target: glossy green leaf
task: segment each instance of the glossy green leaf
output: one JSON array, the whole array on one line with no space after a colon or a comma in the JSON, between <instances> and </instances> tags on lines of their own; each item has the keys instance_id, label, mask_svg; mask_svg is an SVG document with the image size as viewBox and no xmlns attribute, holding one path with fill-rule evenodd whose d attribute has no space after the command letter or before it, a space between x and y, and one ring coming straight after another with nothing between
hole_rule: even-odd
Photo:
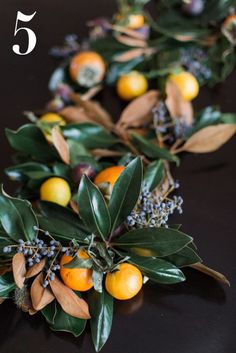
<instances>
[{"instance_id":1,"label":"glossy green leaf","mask_svg":"<svg viewBox=\"0 0 236 353\"><path fill-rule=\"evenodd\" d=\"M37 219L33 211L32 206L28 201L10 197L10 196L5 193L1 187L0 196L0 220L3 227L9 237L17 241L20 239L30 240L30 241L34 240L37 235L37 231L34 230L34 226L38 225Z\"/></svg>"},{"instance_id":2,"label":"glossy green leaf","mask_svg":"<svg viewBox=\"0 0 236 353\"><path fill-rule=\"evenodd\" d=\"M149 164L145 171L144 177L144 181L146 185L150 191L154 190L162 181L165 175L165 169L164 162L161 160L157 160L159 161L155 161Z\"/></svg>"},{"instance_id":3,"label":"glossy green leaf","mask_svg":"<svg viewBox=\"0 0 236 353\"><path fill-rule=\"evenodd\" d=\"M92 259L85 259L81 258L76 255L75 256L70 262L69 262L63 265L63 267L71 269L78 268L86 268L88 269L92 267L93 263Z\"/></svg>"},{"instance_id":4,"label":"glossy green leaf","mask_svg":"<svg viewBox=\"0 0 236 353\"><path fill-rule=\"evenodd\" d=\"M58 157L57 154L48 143L40 129L36 125L28 124L21 127L16 131L11 131L13 130L6 129L6 135L11 146L18 151L20 151L32 156L33 157L38 160L44 162L54 161Z\"/></svg>"},{"instance_id":5,"label":"glossy green leaf","mask_svg":"<svg viewBox=\"0 0 236 353\"><path fill-rule=\"evenodd\" d=\"M45 318L47 322L51 325L53 325L55 322L55 318L57 311L57 307L56 300L55 300L41 310L41 312Z\"/></svg>"},{"instance_id":6,"label":"glossy green leaf","mask_svg":"<svg viewBox=\"0 0 236 353\"><path fill-rule=\"evenodd\" d=\"M104 292L103 291L103 276L104 276L102 271L94 269L93 269L92 275L92 279L94 286L94 290L100 293Z\"/></svg>"},{"instance_id":7,"label":"glossy green leaf","mask_svg":"<svg viewBox=\"0 0 236 353\"><path fill-rule=\"evenodd\" d=\"M46 173L44 174L50 176L51 172L49 168L45 165L40 163L34 162L27 162L22 164L21 164L10 167L5 169L5 172L11 180L24 181L32 177L32 173Z\"/></svg>"},{"instance_id":8,"label":"glossy green leaf","mask_svg":"<svg viewBox=\"0 0 236 353\"><path fill-rule=\"evenodd\" d=\"M91 154L88 151L84 146L84 145L76 141L68 139L67 141L68 147L69 145L70 160L70 164L73 166L77 165L81 162L80 161L81 156L90 156L91 158Z\"/></svg>"},{"instance_id":9,"label":"glossy green leaf","mask_svg":"<svg viewBox=\"0 0 236 353\"><path fill-rule=\"evenodd\" d=\"M82 144L86 148L90 149L97 148L108 148L117 143L117 139L109 132L99 125L90 123L82 123L80 124L69 124L63 127L62 128L63 133L66 138L77 141Z\"/></svg>"},{"instance_id":10,"label":"glossy green leaf","mask_svg":"<svg viewBox=\"0 0 236 353\"><path fill-rule=\"evenodd\" d=\"M159 258L155 258L143 257L135 255L131 255L131 256L128 262L137 266L143 273L146 276L151 280L159 283L168 284L172 284L184 281L185 279L183 272L174 265L164 260Z\"/></svg>"},{"instance_id":11,"label":"glossy green leaf","mask_svg":"<svg viewBox=\"0 0 236 353\"><path fill-rule=\"evenodd\" d=\"M97 235L104 239L108 236L110 231L111 225L111 221L109 212L106 203L102 194L98 187L93 184L91 180L85 175L84 175L81 180L79 187L78 196L78 204L83 206L79 208L79 212L82 219L87 226L90 231L96 235Z\"/></svg>"},{"instance_id":12,"label":"glossy green leaf","mask_svg":"<svg viewBox=\"0 0 236 353\"><path fill-rule=\"evenodd\" d=\"M53 173L57 176L66 179L68 181L70 181L71 177L71 171L70 166L67 165L63 163L59 162L56 161L53 165L52 168Z\"/></svg>"},{"instance_id":13,"label":"glossy green leaf","mask_svg":"<svg viewBox=\"0 0 236 353\"><path fill-rule=\"evenodd\" d=\"M116 240L116 241L113 245L123 249L126 249L133 253L138 248L151 250L155 252L155 256L161 257L170 255L179 251L194 240L189 236L175 229L161 227L159 228L145 228L133 230L129 232L124 234Z\"/></svg>"},{"instance_id":14,"label":"glossy green leaf","mask_svg":"<svg viewBox=\"0 0 236 353\"><path fill-rule=\"evenodd\" d=\"M11 274L8 273L0 277L0 297L3 298L7 298L11 291L12 292L15 288L16 286L13 278Z\"/></svg>"},{"instance_id":15,"label":"glossy green leaf","mask_svg":"<svg viewBox=\"0 0 236 353\"><path fill-rule=\"evenodd\" d=\"M56 313L54 319L54 323L51 324L51 329L55 331L61 331L68 332L72 334L76 337L80 336L83 332L85 328L87 320L76 318L71 316L64 312L62 308L57 304L56 303L57 308Z\"/></svg>"},{"instance_id":16,"label":"glossy green leaf","mask_svg":"<svg viewBox=\"0 0 236 353\"><path fill-rule=\"evenodd\" d=\"M82 222L76 214L68 208L63 207L58 205L54 203L40 201L39 205L41 213L41 216L38 216L39 223L41 228L48 231L57 238L64 240L71 240L75 239L81 242L85 242L85 239L89 233Z\"/></svg>"},{"instance_id":17,"label":"glossy green leaf","mask_svg":"<svg viewBox=\"0 0 236 353\"><path fill-rule=\"evenodd\" d=\"M221 120L223 123L232 124L236 124L236 114L234 113L222 113L221 116Z\"/></svg>"},{"instance_id":18,"label":"glossy green leaf","mask_svg":"<svg viewBox=\"0 0 236 353\"><path fill-rule=\"evenodd\" d=\"M135 206L137 202L140 192L142 181L142 176L143 172L141 159L138 157L131 162L130 162L123 172L121 174L114 186L111 196L109 204L109 208L111 216L112 226L112 230L114 230L118 227L124 222Z\"/></svg>"},{"instance_id":19,"label":"glossy green leaf","mask_svg":"<svg viewBox=\"0 0 236 353\"><path fill-rule=\"evenodd\" d=\"M91 316L90 324L91 328L93 343L97 352L100 351L106 342L110 334L112 324L113 314L113 299L104 289L102 293L99 293L93 290L89 294L89 304Z\"/></svg>"},{"instance_id":20,"label":"glossy green leaf","mask_svg":"<svg viewBox=\"0 0 236 353\"><path fill-rule=\"evenodd\" d=\"M133 133L132 134L132 138L138 149L138 150L149 158L154 159L159 159L159 158L173 162L179 163L179 161L178 157L170 153L167 149L159 147L153 143L149 140L137 134Z\"/></svg>"},{"instance_id":21,"label":"glossy green leaf","mask_svg":"<svg viewBox=\"0 0 236 353\"><path fill-rule=\"evenodd\" d=\"M195 251L188 246L186 246L178 252L169 256L164 259L169 262L170 262L179 268L189 266L191 265L202 261L200 257L197 255Z\"/></svg>"},{"instance_id":22,"label":"glossy green leaf","mask_svg":"<svg viewBox=\"0 0 236 353\"><path fill-rule=\"evenodd\" d=\"M143 56L141 56L131 60L124 63L112 63L107 74L106 79L106 83L109 85L114 85L117 81L120 76L128 73L138 66L139 64L143 62ZM116 52L115 55L117 55L121 54L121 52ZM129 50L129 48L126 48L126 50Z\"/></svg>"}]
</instances>

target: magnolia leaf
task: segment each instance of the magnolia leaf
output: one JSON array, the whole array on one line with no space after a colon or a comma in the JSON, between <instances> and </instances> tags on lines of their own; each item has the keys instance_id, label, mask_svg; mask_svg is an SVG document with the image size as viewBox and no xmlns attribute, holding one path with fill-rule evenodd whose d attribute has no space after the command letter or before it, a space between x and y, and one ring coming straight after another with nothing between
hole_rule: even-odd
<instances>
[{"instance_id":1,"label":"magnolia leaf","mask_svg":"<svg viewBox=\"0 0 236 353\"><path fill-rule=\"evenodd\" d=\"M53 318L55 322L49 327L54 331L60 331L67 332L71 333L76 337L80 336L84 330L86 325L86 320L74 317L70 315L63 311L61 307L60 307L56 304L57 307L56 312Z\"/></svg>"},{"instance_id":2,"label":"magnolia leaf","mask_svg":"<svg viewBox=\"0 0 236 353\"><path fill-rule=\"evenodd\" d=\"M55 298L53 294L49 288L45 288L42 286L44 277L43 273L40 273L34 280L32 284L30 293L32 302L33 308L38 311L41 310L53 301Z\"/></svg>"},{"instance_id":3,"label":"magnolia leaf","mask_svg":"<svg viewBox=\"0 0 236 353\"><path fill-rule=\"evenodd\" d=\"M12 273L7 273L7 274L0 276L0 298L4 299L7 298L8 298L9 293L13 291L15 289L16 285L13 278L12 277Z\"/></svg>"},{"instance_id":4,"label":"magnolia leaf","mask_svg":"<svg viewBox=\"0 0 236 353\"><path fill-rule=\"evenodd\" d=\"M176 155L172 154L169 150L163 147L163 148L158 146L146 138L139 135L135 133L132 133L132 138L137 147L139 151L149 158L152 159L156 159L160 158L171 162L175 162L178 166L179 160Z\"/></svg>"},{"instance_id":5,"label":"magnolia leaf","mask_svg":"<svg viewBox=\"0 0 236 353\"><path fill-rule=\"evenodd\" d=\"M87 268L87 269L91 268L93 264L93 260L91 258L87 259L84 259L79 256L76 254L74 258L69 262L63 265L63 267L71 269L78 268Z\"/></svg>"},{"instance_id":6,"label":"magnolia leaf","mask_svg":"<svg viewBox=\"0 0 236 353\"><path fill-rule=\"evenodd\" d=\"M138 157L129 163L116 182L113 189L110 199L109 205L109 209L111 217L112 231L113 231L123 223L131 212L135 206L139 196L141 188L143 170L142 167L142 163L140 157Z\"/></svg>"},{"instance_id":7,"label":"magnolia leaf","mask_svg":"<svg viewBox=\"0 0 236 353\"><path fill-rule=\"evenodd\" d=\"M18 253L14 255L12 259L12 269L15 282L17 286L21 289L23 288L26 274L26 264L24 255L22 253Z\"/></svg>"},{"instance_id":8,"label":"magnolia leaf","mask_svg":"<svg viewBox=\"0 0 236 353\"><path fill-rule=\"evenodd\" d=\"M82 219L87 226L90 231L95 234L102 238L106 238L109 234L111 226L111 221L109 212L105 201L103 196L101 192L95 184L93 184L91 180L85 175L84 175L81 180L78 193L78 204L84 206L79 208L79 213Z\"/></svg>"},{"instance_id":9,"label":"magnolia leaf","mask_svg":"<svg viewBox=\"0 0 236 353\"><path fill-rule=\"evenodd\" d=\"M49 304L41 310L41 312L45 318L47 322L51 325L53 325L55 322L55 317L58 309L60 308L57 304L56 300L55 300Z\"/></svg>"},{"instance_id":10,"label":"magnolia leaf","mask_svg":"<svg viewBox=\"0 0 236 353\"><path fill-rule=\"evenodd\" d=\"M172 118L174 119L178 118L183 120L183 121L189 125L191 125L193 121L194 114L193 113L193 108L191 102L184 100L182 95L179 89L176 84L172 81L168 80L166 84L166 93L167 97L165 103Z\"/></svg>"},{"instance_id":11,"label":"magnolia leaf","mask_svg":"<svg viewBox=\"0 0 236 353\"><path fill-rule=\"evenodd\" d=\"M119 42L128 46L140 48L146 48L147 46L147 42L145 40L137 38L135 38L125 35L118 35L114 37Z\"/></svg>"},{"instance_id":12,"label":"magnolia leaf","mask_svg":"<svg viewBox=\"0 0 236 353\"><path fill-rule=\"evenodd\" d=\"M165 260L173 264L179 268L180 268L192 265L198 263L199 263L202 261L200 257L198 256L194 250L189 247L190 245L189 243L189 245L185 247L178 252L167 257Z\"/></svg>"},{"instance_id":13,"label":"magnolia leaf","mask_svg":"<svg viewBox=\"0 0 236 353\"><path fill-rule=\"evenodd\" d=\"M1 188L0 193L0 220L3 228L10 238L17 241L21 238L32 241L37 235L38 231L33 228L38 225L38 221L33 211L32 206L29 201L13 198L8 195L4 192L3 188Z\"/></svg>"},{"instance_id":14,"label":"magnolia leaf","mask_svg":"<svg viewBox=\"0 0 236 353\"><path fill-rule=\"evenodd\" d=\"M114 57L114 61L121 63L129 61L141 56L145 54L146 50L142 48L135 48L137 49L132 49L123 53L115 55Z\"/></svg>"},{"instance_id":15,"label":"magnolia leaf","mask_svg":"<svg viewBox=\"0 0 236 353\"><path fill-rule=\"evenodd\" d=\"M84 108L75 106L67 106L60 111L60 115L69 123L76 123L91 122L93 121L88 115L85 111Z\"/></svg>"},{"instance_id":16,"label":"magnolia leaf","mask_svg":"<svg viewBox=\"0 0 236 353\"><path fill-rule=\"evenodd\" d=\"M128 261L132 264L136 265L143 273L147 277L151 280L159 283L168 284L172 284L184 281L185 277L182 271L174 265L164 260L159 258L149 257L143 257L135 255L131 255Z\"/></svg>"},{"instance_id":17,"label":"magnolia leaf","mask_svg":"<svg viewBox=\"0 0 236 353\"><path fill-rule=\"evenodd\" d=\"M0 306L5 300L5 298L1 298L0 296Z\"/></svg>"},{"instance_id":18,"label":"magnolia leaf","mask_svg":"<svg viewBox=\"0 0 236 353\"><path fill-rule=\"evenodd\" d=\"M29 269L26 273L25 277L28 278L29 278L33 277L37 275L42 271L45 266L46 262L46 259L45 258L43 259L38 263L36 263L31 267Z\"/></svg>"},{"instance_id":19,"label":"magnolia leaf","mask_svg":"<svg viewBox=\"0 0 236 353\"><path fill-rule=\"evenodd\" d=\"M95 157L116 157L123 156L124 154L124 152L115 151L107 149L93 149L91 152L91 154Z\"/></svg>"},{"instance_id":20,"label":"magnolia leaf","mask_svg":"<svg viewBox=\"0 0 236 353\"><path fill-rule=\"evenodd\" d=\"M158 91L152 90L146 93L140 97L139 97L135 99L130 103L128 105L123 111L117 124L118 126L131 127L140 127L147 124L152 121L152 116L151 114L152 110L158 103L159 99L159 95Z\"/></svg>"},{"instance_id":21,"label":"magnolia leaf","mask_svg":"<svg viewBox=\"0 0 236 353\"><path fill-rule=\"evenodd\" d=\"M96 352L100 351L106 342L110 334L111 329L112 325L113 313L113 298L104 290L101 294L93 290L89 294L89 304L91 312L91 318L90 323L93 341Z\"/></svg>"},{"instance_id":22,"label":"magnolia leaf","mask_svg":"<svg viewBox=\"0 0 236 353\"><path fill-rule=\"evenodd\" d=\"M68 145L60 131L56 125L52 130L51 132L52 136L52 142L62 160L65 164L69 164L70 162L69 146Z\"/></svg>"},{"instance_id":23,"label":"magnolia leaf","mask_svg":"<svg viewBox=\"0 0 236 353\"><path fill-rule=\"evenodd\" d=\"M131 37L142 40L145 39L145 35L139 31L131 29L128 28L123 26L117 25L110 25L110 28L117 32L123 33L124 34L130 37Z\"/></svg>"},{"instance_id":24,"label":"magnolia leaf","mask_svg":"<svg viewBox=\"0 0 236 353\"><path fill-rule=\"evenodd\" d=\"M15 150L29 154L38 160L44 162L48 162L53 161L57 158L57 154L56 154L48 143L44 135L40 129L34 124L28 124L21 127L16 131L11 131L13 130L6 129L6 135L10 144Z\"/></svg>"},{"instance_id":25,"label":"magnolia leaf","mask_svg":"<svg viewBox=\"0 0 236 353\"><path fill-rule=\"evenodd\" d=\"M80 97L85 101L90 100L96 95L103 89L102 85L98 85L93 87L89 89L87 89L89 90Z\"/></svg>"},{"instance_id":26,"label":"magnolia leaf","mask_svg":"<svg viewBox=\"0 0 236 353\"><path fill-rule=\"evenodd\" d=\"M149 164L145 171L144 178L144 182L147 187L150 191L154 190L160 184L164 178L165 174L165 169L164 162L161 160L157 160L159 161L155 161Z\"/></svg>"},{"instance_id":27,"label":"magnolia leaf","mask_svg":"<svg viewBox=\"0 0 236 353\"><path fill-rule=\"evenodd\" d=\"M186 151L187 152L203 153L212 152L218 149L232 137L236 132L236 124L217 124L219 125L209 126L204 128L200 130L194 134L187 140L183 146L179 148L178 152Z\"/></svg>"},{"instance_id":28,"label":"magnolia leaf","mask_svg":"<svg viewBox=\"0 0 236 353\"><path fill-rule=\"evenodd\" d=\"M135 252L136 254L138 248L151 250L155 252L155 256L161 257L170 255L175 253L181 250L187 245L192 242L193 239L189 236L175 229L171 228L160 227L158 228L152 228L136 229L122 235L115 241L114 245L120 248L128 250L130 252Z\"/></svg>"},{"instance_id":29,"label":"magnolia leaf","mask_svg":"<svg viewBox=\"0 0 236 353\"><path fill-rule=\"evenodd\" d=\"M230 283L226 277L222 274L221 273L210 268L201 263L197 263L190 266L190 267L207 275L214 278L215 279L228 285L229 287L230 285Z\"/></svg>"},{"instance_id":30,"label":"magnolia leaf","mask_svg":"<svg viewBox=\"0 0 236 353\"><path fill-rule=\"evenodd\" d=\"M64 311L69 315L70 315L77 318L85 319L89 319L90 317L88 306L86 302L81 298L78 297L70 288L66 286L56 277L53 281L49 280L50 286L54 295Z\"/></svg>"},{"instance_id":31,"label":"magnolia leaf","mask_svg":"<svg viewBox=\"0 0 236 353\"><path fill-rule=\"evenodd\" d=\"M92 277L92 281L94 285L94 288L97 292L102 293L103 289L103 273L102 271L98 271L94 269L93 268Z\"/></svg>"}]
</instances>

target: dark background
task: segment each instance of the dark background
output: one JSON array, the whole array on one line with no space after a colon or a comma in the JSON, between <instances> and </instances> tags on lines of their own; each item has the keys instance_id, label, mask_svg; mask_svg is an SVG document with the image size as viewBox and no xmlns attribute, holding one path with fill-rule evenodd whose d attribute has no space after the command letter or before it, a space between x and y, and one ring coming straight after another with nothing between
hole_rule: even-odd
<instances>
[{"instance_id":1,"label":"dark background","mask_svg":"<svg viewBox=\"0 0 236 353\"><path fill-rule=\"evenodd\" d=\"M236 301L236 266L235 262L236 240L235 214L236 198L236 165L235 161L236 139L234 138L216 153L201 155L183 155L181 167L173 172L181 184L180 194L184 197L184 215L176 217L175 221L182 224L185 231L194 236L200 253L206 264L226 274L232 283L230 289L207 277L194 271L187 271L188 279L185 283L169 287L147 284L140 295L132 301L117 303L111 337L102 352L107 353L235 353ZM5 126L15 129L26 121L22 114L23 110L33 110L43 107L50 96L47 87L48 77L58 63L47 55L49 48L56 44L61 44L66 33L77 33L81 39L87 32L85 22L93 17L111 15L115 9L115 0L5 0L1 0L0 11L0 35L1 51L0 60L1 76L0 87L1 115L0 119L1 177L7 190L12 192L14 188L4 176L4 168L10 165L11 150L7 143L4 133ZM33 318L17 310L11 302L4 302L0 308L0 353L7 353L90 353L94 351L88 331L80 338L76 339L69 334L51 332L39 313ZM226 82L211 90L203 89L195 104L197 108L207 105L220 104L223 111L236 112L235 86L236 72ZM18 43L23 45L26 41L24 34L19 34L15 40L13 35L17 10L27 14L37 13L29 26L35 31L38 41L34 52L27 56L17 56L12 51L12 45ZM121 109L118 99L110 91L102 94L102 100L116 119ZM151 11L155 11L155 2L151 7Z\"/></svg>"}]
</instances>

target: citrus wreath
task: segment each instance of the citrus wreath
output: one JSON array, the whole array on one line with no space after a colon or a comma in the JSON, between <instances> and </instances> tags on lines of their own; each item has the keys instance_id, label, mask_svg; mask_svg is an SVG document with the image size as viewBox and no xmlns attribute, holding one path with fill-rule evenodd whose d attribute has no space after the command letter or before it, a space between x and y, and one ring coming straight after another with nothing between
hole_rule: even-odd
<instances>
[{"instance_id":1,"label":"citrus wreath","mask_svg":"<svg viewBox=\"0 0 236 353\"><path fill-rule=\"evenodd\" d=\"M24 112L31 123L22 126L16 131L6 130L8 141L15 150L14 165L5 170L9 178L19 182L16 197L11 197L1 187L0 198L0 302L12 297L17 306L31 315L41 312L52 330L70 332L76 337L83 333L88 319L95 348L98 352L107 341L111 330L113 313L113 299L128 300L135 296L148 281L166 284L174 284L185 280L184 267L191 267L229 285L225 276L203 264L192 237L183 232L180 224L171 224L169 218L175 212L182 213L182 199L177 190L180 184L171 175L171 162L179 165L181 152L205 153L215 151L236 133L236 113L223 113L215 107L208 107L199 113L194 112L191 102L198 90L198 82L191 72L173 68L172 63L165 72L165 80L158 90L149 81L150 89L143 90L128 98L133 100L124 108L118 121L114 123L109 114L93 97L99 90L103 76L99 70L103 68L109 75L116 63L104 64L104 59L97 52L89 51L89 57L98 60L98 65L87 65L88 51L73 55L68 62L76 80L93 83L91 87L84 89L77 84L59 80L55 80L55 72L49 84L56 83L53 99L42 113ZM112 42L117 41L117 32L133 36L140 33L139 22L144 28L149 17L140 6L148 1L120 1L120 12L115 17L115 24L106 24ZM160 31L168 20L155 25L170 47L182 47L183 37L170 39L166 31ZM225 1L223 8L218 9L220 17L214 16L224 29L216 34L225 36L225 18L232 3ZM162 1L162 7L168 6L172 15L179 10L179 1ZM202 30L187 40L201 46ZM86 53L81 74L81 61L76 60ZM222 38L232 45L227 26L227 36ZM211 18L210 36L219 26L213 26ZM190 80L190 86L183 84L186 78ZM73 39L70 45L79 50ZM225 62L218 65L224 71ZM93 45L101 43L93 38ZM123 73L118 75L118 81L123 77ZM69 53L67 46L62 53ZM143 73L135 72L144 78ZM123 88L118 89L122 96Z\"/></svg>"}]
</instances>

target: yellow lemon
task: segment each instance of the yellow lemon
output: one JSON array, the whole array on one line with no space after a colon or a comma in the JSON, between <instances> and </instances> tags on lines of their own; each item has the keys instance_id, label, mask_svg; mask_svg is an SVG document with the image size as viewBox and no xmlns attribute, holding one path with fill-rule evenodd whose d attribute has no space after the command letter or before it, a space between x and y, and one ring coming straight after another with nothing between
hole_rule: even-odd
<instances>
[{"instance_id":1,"label":"yellow lemon","mask_svg":"<svg viewBox=\"0 0 236 353\"><path fill-rule=\"evenodd\" d=\"M197 97L197 96L199 92L199 84L195 76L190 73L186 71L183 71L177 74L173 74L169 76L169 80L170 80L176 84L176 85L179 89L183 97L186 101L190 101Z\"/></svg>"},{"instance_id":2,"label":"yellow lemon","mask_svg":"<svg viewBox=\"0 0 236 353\"><path fill-rule=\"evenodd\" d=\"M129 73L121 76L118 81L117 84L117 92L120 97L125 100L131 100L142 95L147 91L148 87L148 82L144 75L143 75L136 71L133 71Z\"/></svg>"},{"instance_id":3,"label":"yellow lemon","mask_svg":"<svg viewBox=\"0 0 236 353\"><path fill-rule=\"evenodd\" d=\"M68 183L64 179L57 177L52 177L47 180L41 185L40 192L40 199L44 201L47 201L56 203L62 206L67 206L71 198L71 191Z\"/></svg>"}]
</instances>

